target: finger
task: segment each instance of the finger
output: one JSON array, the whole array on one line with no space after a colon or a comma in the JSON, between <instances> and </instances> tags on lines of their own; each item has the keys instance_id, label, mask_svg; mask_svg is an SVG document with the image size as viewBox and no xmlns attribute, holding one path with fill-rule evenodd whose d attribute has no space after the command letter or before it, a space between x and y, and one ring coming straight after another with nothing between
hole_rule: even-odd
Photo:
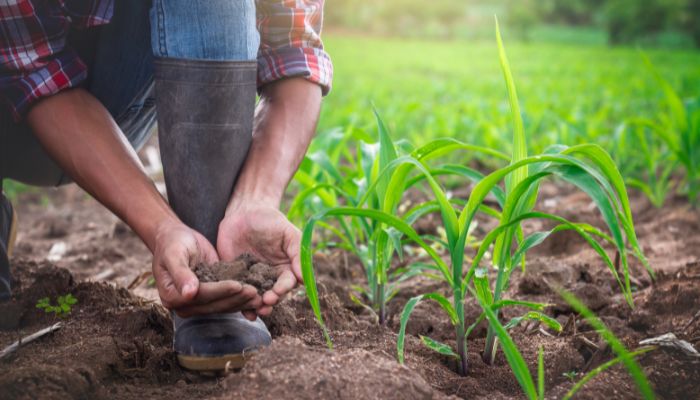
<instances>
[{"instance_id":1,"label":"finger","mask_svg":"<svg viewBox=\"0 0 700 400\"><path fill-rule=\"evenodd\" d=\"M263 300L265 304L270 305L276 305L280 298L293 289L296 285L297 281L294 275L290 270L286 269L280 274L271 291L266 292L263 296Z\"/></svg>"},{"instance_id":2,"label":"finger","mask_svg":"<svg viewBox=\"0 0 700 400\"><path fill-rule=\"evenodd\" d=\"M236 295L240 294L246 297L252 298L249 292L242 293L243 286L240 282L229 280L225 281L200 283L199 290L196 297L193 300L192 304L204 304Z\"/></svg>"},{"instance_id":3,"label":"finger","mask_svg":"<svg viewBox=\"0 0 700 400\"><path fill-rule=\"evenodd\" d=\"M250 310L244 310L243 312L242 310L242 314L247 320L251 321L255 321L258 317L258 314L254 311Z\"/></svg>"},{"instance_id":4,"label":"finger","mask_svg":"<svg viewBox=\"0 0 700 400\"><path fill-rule=\"evenodd\" d=\"M254 295L248 303L246 304L244 308L248 310L255 310L262 306L263 304L262 297L257 294L256 290ZM255 288L250 287L253 289Z\"/></svg>"},{"instance_id":5,"label":"finger","mask_svg":"<svg viewBox=\"0 0 700 400\"><path fill-rule=\"evenodd\" d=\"M265 305L256 310L257 314L260 316L266 316L270 315L273 309L271 306L269 306Z\"/></svg>"},{"instance_id":6,"label":"finger","mask_svg":"<svg viewBox=\"0 0 700 400\"><path fill-rule=\"evenodd\" d=\"M186 300L191 300L196 296L199 286L199 282L195 274L190 268L189 261L192 250L185 247L178 246L165 253L163 260L164 267L171 276L173 281L181 296Z\"/></svg>"},{"instance_id":7,"label":"finger","mask_svg":"<svg viewBox=\"0 0 700 400\"><path fill-rule=\"evenodd\" d=\"M280 296L271 290L267 290L263 295L262 297L264 305L276 305L279 301Z\"/></svg>"},{"instance_id":8,"label":"finger","mask_svg":"<svg viewBox=\"0 0 700 400\"><path fill-rule=\"evenodd\" d=\"M183 298L174 281L170 273L162 265L154 263L153 271L159 296L164 307L170 309L182 306L189 302L190 300Z\"/></svg>"}]
</instances>

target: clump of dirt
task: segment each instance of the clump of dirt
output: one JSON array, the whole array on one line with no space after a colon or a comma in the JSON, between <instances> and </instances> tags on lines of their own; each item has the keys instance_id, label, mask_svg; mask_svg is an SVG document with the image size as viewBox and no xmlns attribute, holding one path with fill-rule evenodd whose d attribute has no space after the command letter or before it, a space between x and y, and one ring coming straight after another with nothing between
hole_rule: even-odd
<instances>
[{"instance_id":1,"label":"clump of dirt","mask_svg":"<svg viewBox=\"0 0 700 400\"><path fill-rule=\"evenodd\" d=\"M395 362L392 358L377 355L361 349L355 349L332 351L307 346L298 339L285 337L275 341L270 347L259 352L240 374L229 377L225 382L227 393L218 399L240 398L261 399L277 399L290 397L306 399L316 398L351 399L447 399L448 397L433 388L416 372Z\"/></svg>"},{"instance_id":2,"label":"clump of dirt","mask_svg":"<svg viewBox=\"0 0 700 400\"><path fill-rule=\"evenodd\" d=\"M267 264L259 262L251 255L245 254L232 262L218 262L213 264L199 263L194 267L194 271L198 278L202 282L215 282L227 280L232 280L251 285L257 289L260 294L272 289L277 278L277 272L275 268Z\"/></svg>"}]
</instances>

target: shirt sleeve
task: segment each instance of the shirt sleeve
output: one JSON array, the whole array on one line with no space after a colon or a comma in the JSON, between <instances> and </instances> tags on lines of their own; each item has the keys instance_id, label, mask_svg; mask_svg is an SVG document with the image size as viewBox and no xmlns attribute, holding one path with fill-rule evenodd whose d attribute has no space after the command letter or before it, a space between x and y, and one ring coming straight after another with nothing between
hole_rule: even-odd
<instances>
[{"instance_id":1,"label":"shirt sleeve","mask_svg":"<svg viewBox=\"0 0 700 400\"><path fill-rule=\"evenodd\" d=\"M0 32L4 40L0 42L0 100L8 105L16 121L20 121L32 105L44 97L50 96L65 89L78 86L87 76L87 67L75 51L66 44L66 37L72 21L74 24L79 15L72 15L67 3L39 2L32 0L19 0L0 5ZM94 14L87 18L84 26L92 26L108 22L111 12L111 3L103 1L94 3L90 10Z\"/></svg>"},{"instance_id":2,"label":"shirt sleeve","mask_svg":"<svg viewBox=\"0 0 700 400\"><path fill-rule=\"evenodd\" d=\"M258 54L258 87L283 78L294 77L302 77L321 86L324 95L330 91L332 82L333 68L330 57L324 50L320 36L323 18L323 8L324 0L257 0L257 23L261 38L260 48Z\"/></svg>"}]
</instances>

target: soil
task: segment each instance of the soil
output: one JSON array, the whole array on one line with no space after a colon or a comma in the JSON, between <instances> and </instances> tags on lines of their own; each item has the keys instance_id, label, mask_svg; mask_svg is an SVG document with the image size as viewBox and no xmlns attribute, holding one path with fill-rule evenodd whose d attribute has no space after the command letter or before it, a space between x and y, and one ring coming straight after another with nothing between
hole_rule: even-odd
<instances>
[{"instance_id":1,"label":"soil","mask_svg":"<svg viewBox=\"0 0 700 400\"><path fill-rule=\"evenodd\" d=\"M96 203L72 186L58 190L25 193L16 203L20 220L19 243L12 261L14 293L10 302L0 303L0 350L20 338L60 321L60 329L18 349L11 357L0 361L0 391L2 399L164 399L181 398L232 399L236 398L441 399L448 398L521 399L522 393L501 351L491 367L480 360L486 333L485 323L475 329L468 342L469 372L465 378L456 375L452 361L422 346L418 334L453 345L454 330L438 306L428 302L419 304L407 326L405 366L395 361L398 314L408 298L431 290L448 295L445 287L429 279L417 278L402 283L400 292L388 303L389 318L385 327L377 325L374 316L351 300L351 286L364 284L362 266L354 256L338 251L319 253L315 259L321 305L335 348L330 352L301 288L296 290L265 319L275 340L272 346L259 352L240 372L218 377L201 376L180 369L171 350L172 326L168 312L159 304L150 274L150 255L135 235ZM524 322L510 332L534 375L539 345L544 347L547 398L561 398L577 379L614 355L591 327L560 300L551 287L560 286L573 292L592 308L629 349L639 347L639 341L671 332L700 349L700 214L681 199L671 199L663 209L655 209L638 192L631 195L639 240L657 275L652 281L637 262L631 263L635 308L628 307L615 280L597 255L571 232L558 232L528 254L527 272L515 271L506 297L553 304L545 311L566 326L560 335L532 322ZM677 352L659 348L637 359L660 399L700 399L700 362ZM589 199L567 186L545 184L540 209L574 220L603 226ZM640 396L623 366L616 366L588 382L576 399L636 399ZM71 292L79 301L65 318L58 318L34 307L38 299L48 296L52 299ZM234 270L250 273L249 261L235 266L202 267L202 279L232 279ZM59 259L46 260L49 250L61 241L67 249ZM465 309L468 321L479 316L479 306L468 298ZM420 230L436 233L440 218L433 216ZM477 237L495 224L494 220L478 220ZM531 221L523 227L528 232L549 228L546 224ZM504 308L504 320L523 314L519 308Z\"/></svg>"},{"instance_id":2,"label":"soil","mask_svg":"<svg viewBox=\"0 0 700 400\"><path fill-rule=\"evenodd\" d=\"M256 288L259 294L272 289L278 274L275 268L264 263L259 262L249 254L244 254L232 262L219 262L212 264L208 264L200 263L195 266L194 271L200 281L205 282L215 282L227 280L232 280L251 285Z\"/></svg>"}]
</instances>

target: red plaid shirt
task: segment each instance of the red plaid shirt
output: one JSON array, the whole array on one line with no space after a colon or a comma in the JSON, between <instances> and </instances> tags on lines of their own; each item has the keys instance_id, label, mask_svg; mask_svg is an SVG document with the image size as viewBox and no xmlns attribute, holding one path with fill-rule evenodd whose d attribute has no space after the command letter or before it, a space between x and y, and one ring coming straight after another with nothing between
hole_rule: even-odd
<instances>
[{"instance_id":1,"label":"red plaid shirt","mask_svg":"<svg viewBox=\"0 0 700 400\"><path fill-rule=\"evenodd\" d=\"M20 120L31 105L43 97L52 95L64 89L77 86L84 80L88 73L86 65L66 43L66 37L69 27L87 28L108 23L112 16L114 0L0 0L0 98L8 104L16 119ZM322 86L325 95L330 89L333 69L330 58L324 50L320 37L324 0L256 0L258 29L261 35L261 43L258 55L258 86L286 77L301 76Z\"/></svg>"}]
</instances>

